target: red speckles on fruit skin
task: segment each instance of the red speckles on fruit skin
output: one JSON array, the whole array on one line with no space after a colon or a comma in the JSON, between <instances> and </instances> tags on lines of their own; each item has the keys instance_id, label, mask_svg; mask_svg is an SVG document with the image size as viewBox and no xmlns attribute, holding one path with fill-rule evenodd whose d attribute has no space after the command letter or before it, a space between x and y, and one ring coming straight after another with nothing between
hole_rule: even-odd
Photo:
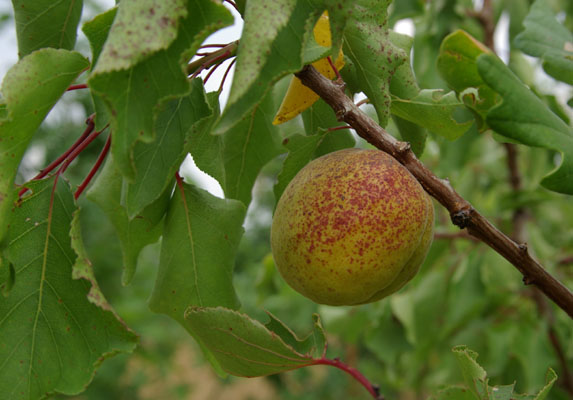
<instances>
[{"instance_id":1,"label":"red speckles on fruit skin","mask_svg":"<svg viewBox=\"0 0 573 400\"><path fill-rule=\"evenodd\" d=\"M403 166L386 154L376 150L349 149L328 154L310 163L300 171L285 190L276 210L272 228L271 243L277 266L283 276L296 290L318 302L329 304L354 304L364 302L389 285L416 251L425 253L429 244L425 244L423 249L417 249L421 237L427 229L428 213L433 211L426 194L418 183Z\"/></svg>"}]
</instances>

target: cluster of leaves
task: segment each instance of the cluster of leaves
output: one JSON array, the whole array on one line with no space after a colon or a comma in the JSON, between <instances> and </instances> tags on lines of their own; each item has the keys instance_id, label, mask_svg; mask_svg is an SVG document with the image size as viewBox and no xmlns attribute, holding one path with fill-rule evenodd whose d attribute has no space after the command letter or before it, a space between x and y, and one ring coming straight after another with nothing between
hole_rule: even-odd
<instances>
[{"instance_id":1,"label":"cluster of leaves","mask_svg":"<svg viewBox=\"0 0 573 400\"><path fill-rule=\"evenodd\" d=\"M544 355L550 345L546 339L531 347L549 327L531 317L533 303L517 299L519 277L494 255L476 249L469 243L436 242L420 278L390 300L350 310L319 307L292 293L278 278L271 262L263 266L245 247L252 237L243 228L255 183L264 168L279 162L277 182L272 191L277 199L293 176L311 159L357 143L348 131L327 131L340 125L327 105L319 100L299 118L281 126L271 124L291 74L306 64L343 51L347 61L342 73L350 94L365 93L380 124L405 141L439 173L449 176L461 193L493 215L508 214L516 207L530 206L545 222L531 231L533 246L550 266L556 266L555 249L573 249L573 238L561 216L544 207L543 201L567 210L567 201L554 192L573 194L573 129L560 103L523 85L536 86L519 51L539 58L546 73L571 85L573 34L556 19L545 1L496 1L495 18L508 11L512 49L509 68L471 34L480 39L480 28L466 11L472 9L469 1L444 0L424 5L423 1L329 0L238 1L244 27L236 55L236 70L226 107L220 112L218 92L207 93L201 78L188 79L187 64L210 34L234 22L228 8L209 0L123 0L119 5L94 17L81 28L91 47L89 59L74 50L82 8L79 1L43 2L13 1L20 60L3 78L0 111L0 352L0 391L10 398L38 398L51 393L77 394L91 381L96 367L111 354L133 351L138 339L106 301L92 271L94 233L93 202L105 213L121 246L124 286L133 281L141 249L161 238L159 264L149 303L151 310L170 317L188 331L217 372L245 376L267 375L325 362L326 338L319 318L315 316L313 333L301 340L273 315L265 326L249 316L260 316L262 306L278 316L292 316L292 326L306 327L313 312L319 311L330 332L365 353L361 366L368 376L375 376L389 393L413 390L421 394L458 378L449 364L428 372L454 344L465 343L485 353L497 376L512 381L514 371L524 380L521 392L544 388L536 398L543 399L555 379L540 383L540 377L557 358ZM34 142L47 114L78 79L87 83L97 133L110 126L112 151L85 197L91 202L75 201L71 187L59 170L44 179L24 183L26 192L15 186L22 158ZM501 161L483 133L494 129L498 139L546 149L524 148L535 161L524 168L532 184L522 193L502 192L505 182L482 179L496 177ZM490 387L472 352L457 349L471 398L512 397L513 387ZM218 181L226 195L223 200L175 176L189 152L199 167ZM330 15L332 47L319 46L312 35L313 26L325 9ZM396 20L415 17L419 28L414 39L391 30ZM555 328L564 341L573 338L566 319L559 315ZM436 398L459 398L460 389L447 389ZM504 356L507 351L516 359L516 367ZM502 311L515 316L500 322ZM492 168L482 175L471 168ZM553 156L556 151L562 156L556 165ZM100 242L106 250L112 238ZM564 23L571 25L570 9Z\"/></svg>"}]
</instances>

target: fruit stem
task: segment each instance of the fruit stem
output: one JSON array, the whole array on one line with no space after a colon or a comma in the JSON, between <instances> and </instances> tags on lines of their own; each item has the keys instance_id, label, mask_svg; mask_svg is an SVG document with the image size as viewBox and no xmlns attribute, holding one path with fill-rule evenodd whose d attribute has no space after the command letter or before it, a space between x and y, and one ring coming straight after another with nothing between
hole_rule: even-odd
<instances>
[{"instance_id":1,"label":"fruit stem","mask_svg":"<svg viewBox=\"0 0 573 400\"><path fill-rule=\"evenodd\" d=\"M362 385L372 396L376 400L384 400L384 396L380 394L379 386L373 384L361 373L356 369L342 362L338 358L332 359L328 359L322 356L322 358L314 360L311 365L328 365L342 370L350 375Z\"/></svg>"}]
</instances>

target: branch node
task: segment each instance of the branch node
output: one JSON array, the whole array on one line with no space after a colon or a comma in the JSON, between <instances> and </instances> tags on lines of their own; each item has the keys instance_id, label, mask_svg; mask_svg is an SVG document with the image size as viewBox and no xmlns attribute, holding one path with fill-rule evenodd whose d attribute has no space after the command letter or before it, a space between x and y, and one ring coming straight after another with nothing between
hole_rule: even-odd
<instances>
[{"instance_id":1,"label":"branch node","mask_svg":"<svg viewBox=\"0 0 573 400\"><path fill-rule=\"evenodd\" d=\"M451 214L451 220L453 224L457 226L461 229L467 228L469 224L471 221L471 214L473 210L474 209L468 208L466 208Z\"/></svg>"},{"instance_id":2,"label":"branch node","mask_svg":"<svg viewBox=\"0 0 573 400\"><path fill-rule=\"evenodd\" d=\"M347 110L343 108L336 110L336 117L338 121L343 122L345 121L346 114Z\"/></svg>"},{"instance_id":3,"label":"branch node","mask_svg":"<svg viewBox=\"0 0 573 400\"><path fill-rule=\"evenodd\" d=\"M534 283L534 281L531 277L527 276L525 276L524 275L523 280L524 285L530 285Z\"/></svg>"},{"instance_id":4,"label":"branch node","mask_svg":"<svg viewBox=\"0 0 573 400\"><path fill-rule=\"evenodd\" d=\"M524 253L527 253L528 248L527 243L522 243L518 245L520 251Z\"/></svg>"},{"instance_id":5,"label":"branch node","mask_svg":"<svg viewBox=\"0 0 573 400\"><path fill-rule=\"evenodd\" d=\"M399 154L403 155L410 151L411 147L410 143L408 142L398 142L397 146L397 150Z\"/></svg>"}]
</instances>

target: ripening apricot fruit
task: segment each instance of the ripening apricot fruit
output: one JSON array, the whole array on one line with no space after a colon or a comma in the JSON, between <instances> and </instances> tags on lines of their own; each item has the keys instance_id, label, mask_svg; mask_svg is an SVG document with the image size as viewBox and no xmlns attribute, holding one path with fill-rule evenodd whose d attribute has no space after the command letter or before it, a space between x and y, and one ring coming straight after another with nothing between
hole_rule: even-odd
<instances>
[{"instance_id":1,"label":"ripening apricot fruit","mask_svg":"<svg viewBox=\"0 0 573 400\"><path fill-rule=\"evenodd\" d=\"M289 184L280 198L274 215L271 233L271 246L277 268L287 283L297 291L317 303L333 305L355 305L376 301L396 291L413 278L425 258L433 237L434 210L431 200L418 182L405 167L384 152L376 150L346 149L325 155L307 164Z\"/></svg>"}]
</instances>

